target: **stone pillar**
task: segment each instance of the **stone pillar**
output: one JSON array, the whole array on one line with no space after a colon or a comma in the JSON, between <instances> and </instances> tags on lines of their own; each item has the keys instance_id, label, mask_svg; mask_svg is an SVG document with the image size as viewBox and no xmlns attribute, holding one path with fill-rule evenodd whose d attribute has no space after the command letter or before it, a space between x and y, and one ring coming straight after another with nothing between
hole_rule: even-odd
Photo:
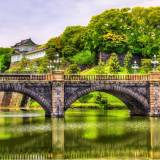
<instances>
[{"instance_id":1,"label":"stone pillar","mask_svg":"<svg viewBox=\"0 0 160 160\"><path fill-rule=\"evenodd\" d=\"M150 75L150 114L149 112L150 116L160 116L160 72L152 72Z\"/></svg>"},{"instance_id":2,"label":"stone pillar","mask_svg":"<svg viewBox=\"0 0 160 160\"><path fill-rule=\"evenodd\" d=\"M57 71L53 73L52 89L52 111L51 116L54 117L63 117L64 115L64 72L62 71Z\"/></svg>"}]
</instances>

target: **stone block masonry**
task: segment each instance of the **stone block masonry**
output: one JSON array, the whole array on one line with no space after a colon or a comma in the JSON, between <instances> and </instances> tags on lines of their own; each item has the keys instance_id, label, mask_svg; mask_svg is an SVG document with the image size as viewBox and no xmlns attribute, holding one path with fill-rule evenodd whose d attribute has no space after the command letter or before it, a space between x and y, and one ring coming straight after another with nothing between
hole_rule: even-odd
<instances>
[{"instance_id":1,"label":"stone block masonry","mask_svg":"<svg viewBox=\"0 0 160 160\"><path fill-rule=\"evenodd\" d=\"M147 75L85 75L64 75L63 71L57 71L52 74L42 75L14 75L6 75L0 77L0 92L15 92L20 93L24 95L33 99L39 103L46 112L46 116L53 117L64 117L64 111L70 108L71 104L75 102L79 98L91 92L98 91L106 92L115 96L122 100L128 107L130 111L131 115L148 116L160 116L160 72L154 72Z\"/></svg>"},{"instance_id":2,"label":"stone block masonry","mask_svg":"<svg viewBox=\"0 0 160 160\"><path fill-rule=\"evenodd\" d=\"M64 115L64 82L60 81L59 82L57 81L55 82L53 82L52 85L52 115L50 116L55 117L63 117Z\"/></svg>"}]
</instances>

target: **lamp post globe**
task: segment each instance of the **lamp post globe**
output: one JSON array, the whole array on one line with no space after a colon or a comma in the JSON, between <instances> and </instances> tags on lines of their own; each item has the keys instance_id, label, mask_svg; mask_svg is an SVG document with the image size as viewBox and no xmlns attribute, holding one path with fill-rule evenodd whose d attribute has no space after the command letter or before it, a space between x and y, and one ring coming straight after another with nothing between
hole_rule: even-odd
<instances>
[{"instance_id":1,"label":"lamp post globe","mask_svg":"<svg viewBox=\"0 0 160 160\"><path fill-rule=\"evenodd\" d=\"M151 61L151 63L153 66L153 71L156 71L157 67L159 63L158 59L157 61L157 57L158 56L154 55Z\"/></svg>"},{"instance_id":2,"label":"lamp post globe","mask_svg":"<svg viewBox=\"0 0 160 160\"><path fill-rule=\"evenodd\" d=\"M131 68L133 69L135 75L135 73L137 73L138 68L139 70L139 65L138 65L136 60L135 60Z\"/></svg>"},{"instance_id":3,"label":"lamp post globe","mask_svg":"<svg viewBox=\"0 0 160 160\"><path fill-rule=\"evenodd\" d=\"M59 53L56 53L54 57L52 69L56 70L57 72L60 68L60 64L61 62Z\"/></svg>"}]
</instances>

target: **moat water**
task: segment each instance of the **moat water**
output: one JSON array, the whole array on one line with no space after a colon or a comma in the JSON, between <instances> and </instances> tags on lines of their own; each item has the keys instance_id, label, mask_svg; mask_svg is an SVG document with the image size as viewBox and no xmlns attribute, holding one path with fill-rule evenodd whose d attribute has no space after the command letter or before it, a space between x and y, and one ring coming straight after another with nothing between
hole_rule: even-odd
<instances>
[{"instance_id":1,"label":"moat water","mask_svg":"<svg viewBox=\"0 0 160 160\"><path fill-rule=\"evenodd\" d=\"M41 160L50 159L124 159L160 159L160 118L132 117L130 117L127 110L112 110L108 111L100 110L70 110L66 112L64 119L51 119L45 118L41 113L35 112L4 112L0 113L0 160L15 159Z\"/></svg>"}]
</instances>

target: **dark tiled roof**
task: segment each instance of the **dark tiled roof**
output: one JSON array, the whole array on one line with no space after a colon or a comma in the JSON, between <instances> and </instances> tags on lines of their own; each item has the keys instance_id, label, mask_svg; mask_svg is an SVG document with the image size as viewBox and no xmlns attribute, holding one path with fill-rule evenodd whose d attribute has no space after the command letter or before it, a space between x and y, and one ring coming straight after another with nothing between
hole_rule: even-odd
<instances>
[{"instance_id":1,"label":"dark tiled roof","mask_svg":"<svg viewBox=\"0 0 160 160\"><path fill-rule=\"evenodd\" d=\"M29 45L27 44L32 45L38 45L36 44L29 38L29 39L22 40L21 42L17 43L13 46L12 45L13 48L16 47L23 45Z\"/></svg>"}]
</instances>

